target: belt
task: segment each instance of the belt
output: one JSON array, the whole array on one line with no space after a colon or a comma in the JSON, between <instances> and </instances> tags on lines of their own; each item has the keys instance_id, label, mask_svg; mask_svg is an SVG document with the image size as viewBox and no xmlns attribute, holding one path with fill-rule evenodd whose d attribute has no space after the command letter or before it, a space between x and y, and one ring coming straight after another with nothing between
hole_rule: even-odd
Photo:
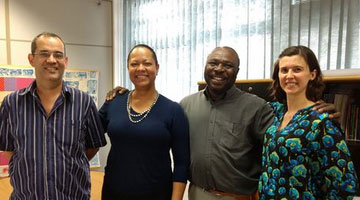
<instances>
[{"instance_id":1,"label":"belt","mask_svg":"<svg viewBox=\"0 0 360 200\"><path fill-rule=\"evenodd\" d=\"M230 193L223 192L214 190L215 189L208 189L205 191L207 191L217 196L225 196L234 198L234 200L257 200L259 199L258 194L258 192L257 191L250 195L241 195Z\"/></svg>"}]
</instances>

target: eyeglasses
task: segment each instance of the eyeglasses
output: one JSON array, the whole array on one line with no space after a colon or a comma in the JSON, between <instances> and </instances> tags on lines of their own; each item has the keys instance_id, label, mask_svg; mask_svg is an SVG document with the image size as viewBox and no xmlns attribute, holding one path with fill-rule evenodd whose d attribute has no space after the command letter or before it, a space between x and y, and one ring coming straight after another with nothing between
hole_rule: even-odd
<instances>
[{"instance_id":1,"label":"eyeglasses","mask_svg":"<svg viewBox=\"0 0 360 200\"><path fill-rule=\"evenodd\" d=\"M44 59L48 59L52 54L53 56L56 60L60 60L64 59L65 56L64 53L60 52L52 52L54 53L43 51L45 52L35 53L32 55L37 55L41 58Z\"/></svg>"}]
</instances>

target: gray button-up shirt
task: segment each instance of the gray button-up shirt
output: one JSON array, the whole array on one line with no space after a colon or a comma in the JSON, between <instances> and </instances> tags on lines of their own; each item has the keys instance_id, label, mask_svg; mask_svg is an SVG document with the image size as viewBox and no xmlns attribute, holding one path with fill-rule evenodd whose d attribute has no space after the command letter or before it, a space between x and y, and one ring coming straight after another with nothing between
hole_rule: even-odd
<instances>
[{"instance_id":1,"label":"gray button-up shirt","mask_svg":"<svg viewBox=\"0 0 360 200\"><path fill-rule=\"evenodd\" d=\"M210 189L237 194L250 194L257 190L258 180L261 170L261 155L263 140L263 136L266 130L270 125L273 119L273 112L269 105L262 99L254 95L244 92L234 86L227 91L223 98L214 102L207 96L207 89L186 97L180 102L188 118L190 126L190 150L191 154L190 173L190 181L194 184L205 189Z\"/></svg>"}]
</instances>

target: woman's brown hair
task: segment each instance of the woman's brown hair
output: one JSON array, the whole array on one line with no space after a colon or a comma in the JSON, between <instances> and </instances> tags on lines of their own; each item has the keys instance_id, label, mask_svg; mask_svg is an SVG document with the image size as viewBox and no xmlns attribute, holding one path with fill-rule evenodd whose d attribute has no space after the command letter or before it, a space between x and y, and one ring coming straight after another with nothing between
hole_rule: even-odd
<instances>
[{"instance_id":1,"label":"woman's brown hair","mask_svg":"<svg viewBox=\"0 0 360 200\"><path fill-rule=\"evenodd\" d=\"M276 61L274 65L274 71L272 76L273 82L271 88L271 93L274 98L278 101L282 103L286 103L286 95L285 91L281 88L279 78L279 61L282 57L299 55L303 58L309 67L310 72L316 70L316 77L312 80L309 81L307 86L306 93L306 97L310 100L315 102L321 99L323 90L324 90L324 85L322 77L322 73L320 68L319 63L315 55L312 50L307 47L303 46L292 46L283 50Z\"/></svg>"}]
</instances>

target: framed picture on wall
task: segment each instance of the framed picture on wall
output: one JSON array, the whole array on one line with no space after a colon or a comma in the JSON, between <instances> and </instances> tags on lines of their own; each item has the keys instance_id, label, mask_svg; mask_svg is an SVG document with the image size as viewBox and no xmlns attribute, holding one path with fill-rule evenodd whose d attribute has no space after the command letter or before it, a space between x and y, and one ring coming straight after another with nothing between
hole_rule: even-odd
<instances>
[{"instance_id":1,"label":"framed picture on wall","mask_svg":"<svg viewBox=\"0 0 360 200\"><path fill-rule=\"evenodd\" d=\"M4 152L2 151L0 151L0 177L5 177L9 176L8 169L8 165L9 161L4 154Z\"/></svg>"}]
</instances>

